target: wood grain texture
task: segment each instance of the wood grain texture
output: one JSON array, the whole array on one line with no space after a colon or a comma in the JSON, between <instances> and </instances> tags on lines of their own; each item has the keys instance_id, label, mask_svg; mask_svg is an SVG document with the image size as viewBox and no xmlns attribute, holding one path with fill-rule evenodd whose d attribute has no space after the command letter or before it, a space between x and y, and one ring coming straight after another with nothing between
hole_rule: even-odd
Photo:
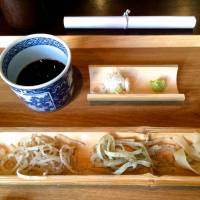
<instances>
[{"instance_id":1,"label":"wood grain texture","mask_svg":"<svg viewBox=\"0 0 200 200\"><path fill-rule=\"evenodd\" d=\"M184 94L87 94L87 100L91 102L121 102L119 101L128 102L159 102L157 103L164 102L177 102L181 101L181 102L185 100L185 98Z\"/></svg>"},{"instance_id":2,"label":"wood grain texture","mask_svg":"<svg viewBox=\"0 0 200 200\"><path fill-rule=\"evenodd\" d=\"M105 186L101 187L95 186L89 187L91 186L62 186L44 187L42 190L40 186L32 187L27 186L23 187L19 186L14 187L0 187L0 199L5 200L44 200L42 199L56 200L60 199L81 200L95 199L96 200L105 199L114 200L119 199L128 200L132 199L133 200L138 200L138 198L146 200L154 200L158 199L169 200L180 200L180 196L182 200L190 200L191 198L194 200L199 200L199 188L186 188L182 187L174 188L166 188L154 187L156 188L148 187L142 187L128 186L124 187L118 186Z\"/></svg>"},{"instance_id":3,"label":"wood grain texture","mask_svg":"<svg viewBox=\"0 0 200 200\"><path fill-rule=\"evenodd\" d=\"M151 35L145 36L138 36L140 35L134 36L116 36L118 35L112 36L107 35L103 36L98 36L88 35L74 36L58 35L59 38L64 41L69 45L70 49L97 49L112 48L110 49L133 48L173 48L185 47L183 48L189 47L187 48L196 47L200 47L200 36L198 35L192 35L194 36L186 35L159 35L155 36ZM0 36L0 48L4 48L8 46L10 43L20 38L22 36Z\"/></svg>"},{"instance_id":4,"label":"wood grain texture","mask_svg":"<svg viewBox=\"0 0 200 200\"><path fill-rule=\"evenodd\" d=\"M87 175L73 176L69 175L63 176L53 176L45 178L43 177L37 180L36 178L31 180L24 180L20 179L15 176L4 177L0 177L0 186L11 186L9 187L16 186L36 186L40 185L42 187L59 185L66 186L122 186L144 186L159 187L163 186L180 187L200 187L200 181L199 177L195 176L186 176L186 178L183 176L168 176L156 177L149 174L144 175L122 175L118 176L110 175Z\"/></svg>"},{"instance_id":5,"label":"wood grain texture","mask_svg":"<svg viewBox=\"0 0 200 200\"><path fill-rule=\"evenodd\" d=\"M199 81L200 71L200 51L199 36L187 36L190 42L185 42L186 38L180 36L168 37L164 36L160 39L155 36L136 36L119 36L91 37L79 37L79 43L74 39L77 37L67 37L62 36L67 43L68 40L72 51L72 61L76 74L75 78L77 85L76 91L73 100L62 109L56 112L46 113L38 113L26 108L16 96L3 81L0 81L0 126L41 126L45 127L54 126L76 127L111 126L163 126L200 127L200 85ZM121 65L125 64L129 65L140 64L179 64L178 81L179 92L186 95L186 99L184 103L174 104L164 104L146 103L142 104L134 103L99 103L91 104L87 102L87 94L89 91L89 80L88 65L93 64L115 64ZM138 43L138 40L143 41L144 38L145 42ZM173 44L171 48L169 44ZM163 47L160 46L163 42ZM178 44L176 48L176 41ZM119 46L123 43L122 47Z\"/></svg>"}]
</instances>

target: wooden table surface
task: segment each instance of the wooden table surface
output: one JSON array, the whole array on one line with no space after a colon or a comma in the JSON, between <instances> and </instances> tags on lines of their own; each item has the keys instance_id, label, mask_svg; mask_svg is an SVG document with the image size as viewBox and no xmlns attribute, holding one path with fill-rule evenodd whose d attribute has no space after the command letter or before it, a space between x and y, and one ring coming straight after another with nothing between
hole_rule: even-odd
<instances>
[{"instance_id":1,"label":"wooden table surface","mask_svg":"<svg viewBox=\"0 0 200 200\"><path fill-rule=\"evenodd\" d=\"M103 127L110 126L139 126L143 125L152 126L167 126L196 127L200 127L200 91L199 87L200 65L200 38L197 36L190 37L184 36L170 37L160 36L156 37L150 36L143 37L137 36L132 40L131 36L127 38L123 36L114 39L107 37L103 39L94 37L88 39L87 35L136 35L140 34L149 35L169 34L176 35L198 35L200 32L199 25L200 13L200 0L139 0L68 0L70 1L59 0L60 4L54 1L48 1L49 5L48 9L53 13L50 17L48 26L29 31L16 30L9 26L0 12L0 35L21 35L39 32L44 32L59 35L86 35L85 37L79 36L70 36L63 39L69 43L72 50L73 64L77 70L80 84L79 87L80 92L75 95L74 99L70 104L59 111L54 113L38 113L31 111L23 105L1 80L0 83L0 127L6 126L11 127L20 126L24 127L29 126L45 127L50 126L57 126L61 127L66 126L82 126L86 127L99 126ZM89 90L88 74L87 67L88 64L109 64L115 64L180 64L180 71L178 81L180 92L186 93L186 103L175 105L122 104L110 105L90 105L86 100L86 95ZM11 200L62 199L108 199L112 200L121 198L125 200L134 199L142 199L146 200L160 199L167 200L171 199L176 200L182 199L183 200L200 200L200 187L165 187L121 186L78 186L58 186L60 185L42 187L40 186L6 186L0 185L0 199L7 200ZM197 19L197 25L194 30L64 30L62 22L63 16L72 16L121 15L127 8L131 9L133 15L194 15ZM0 41L0 47L4 47L4 39ZM98 50L96 46L98 43Z\"/></svg>"}]
</instances>

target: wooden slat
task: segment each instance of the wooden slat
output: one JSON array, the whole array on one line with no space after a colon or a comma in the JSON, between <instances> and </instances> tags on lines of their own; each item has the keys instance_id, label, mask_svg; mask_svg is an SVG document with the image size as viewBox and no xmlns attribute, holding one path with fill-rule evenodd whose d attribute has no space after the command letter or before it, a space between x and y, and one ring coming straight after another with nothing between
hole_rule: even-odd
<instances>
[{"instance_id":1,"label":"wooden slat","mask_svg":"<svg viewBox=\"0 0 200 200\"><path fill-rule=\"evenodd\" d=\"M127 186L93 186L63 186L55 185L47 187L35 186L18 186L0 187L0 198L3 200L45 200L43 199L54 200L66 199L75 200L100 200L105 199L114 200L118 199L127 200L136 200L140 199L147 200L156 200L160 199L165 200L180 200L191 200L191 198L194 200L199 200L199 187L149 187Z\"/></svg>"},{"instance_id":2,"label":"wooden slat","mask_svg":"<svg viewBox=\"0 0 200 200\"><path fill-rule=\"evenodd\" d=\"M160 48L183 47L200 47L200 36L196 35L168 35L146 36L93 36L88 35L82 36L69 36L59 35L61 36L57 36L68 44L70 48L74 49L79 48L83 49L98 48L145 48L143 47L150 48ZM12 42L17 39L21 37L22 36L0 36L0 48L4 48L10 44Z\"/></svg>"},{"instance_id":3,"label":"wooden slat","mask_svg":"<svg viewBox=\"0 0 200 200\"><path fill-rule=\"evenodd\" d=\"M88 94L87 96L87 100L93 102L98 102L111 101L109 102L123 101L132 102L130 101L137 102L148 102L146 101L155 102L181 102L185 100L185 98L184 94L120 94Z\"/></svg>"},{"instance_id":4,"label":"wooden slat","mask_svg":"<svg viewBox=\"0 0 200 200\"><path fill-rule=\"evenodd\" d=\"M70 175L62 176L50 176L45 179L37 180L25 180L18 178L15 176L0 176L0 186L15 186L13 185L22 186L36 186L40 185L41 187L44 186L51 186L58 185L67 186L65 185L74 186L72 185L79 186L134 186L170 186L185 186L183 187L190 186L200 186L200 178L195 176L186 177L182 176L165 176L157 177L150 174L145 174L147 175L122 175L118 176L114 175L95 175L83 176L85 175L75 176Z\"/></svg>"}]
</instances>

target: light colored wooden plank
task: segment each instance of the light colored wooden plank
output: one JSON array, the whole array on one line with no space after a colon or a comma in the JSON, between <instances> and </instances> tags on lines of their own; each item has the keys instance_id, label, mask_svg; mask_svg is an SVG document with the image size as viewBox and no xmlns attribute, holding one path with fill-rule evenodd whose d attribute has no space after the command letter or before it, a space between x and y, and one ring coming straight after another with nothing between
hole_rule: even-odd
<instances>
[{"instance_id":1,"label":"light colored wooden plank","mask_svg":"<svg viewBox=\"0 0 200 200\"><path fill-rule=\"evenodd\" d=\"M157 48L162 47L160 48L185 47L200 47L200 36L196 35L167 35L145 36L93 36L89 35L81 36L72 36L58 35L59 38L66 42L69 46L69 47L73 49L76 48L86 49L91 48L145 48L143 47L149 48ZM22 36L0 36L0 48L4 48L10 44L12 42L17 39L21 37Z\"/></svg>"},{"instance_id":2,"label":"light colored wooden plank","mask_svg":"<svg viewBox=\"0 0 200 200\"><path fill-rule=\"evenodd\" d=\"M110 200L122 199L125 200L136 200L140 199L147 200L155 200L159 199L166 200L182 200L199 200L199 187L147 187L129 186L123 187L125 186L107 186L109 185L103 186L69 186L56 185L52 186L44 187L38 186L18 186L0 187L0 199L5 200L42 200L46 199L53 200L67 199L74 200L103 200L101 199Z\"/></svg>"},{"instance_id":3,"label":"light colored wooden plank","mask_svg":"<svg viewBox=\"0 0 200 200\"><path fill-rule=\"evenodd\" d=\"M93 102L100 102L109 101L113 102L118 101L123 101L132 102L130 101L137 102L142 102L140 101L147 102L147 101L154 102L181 102L185 100L185 95L183 94L88 94L87 96L87 100Z\"/></svg>"},{"instance_id":4,"label":"light colored wooden plank","mask_svg":"<svg viewBox=\"0 0 200 200\"><path fill-rule=\"evenodd\" d=\"M77 176L70 175L60 176L50 176L45 178L47 179L37 180L25 180L18 178L15 176L1 176L0 179L0 186L10 186L14 185L29 186L27 185L34 186L39 186L37 185L44 186L63 185L90 186L105 186L103 185L110 186L165 186L200 186L200 177L194 176L163 176L157 177L150 174L147 174L143 175L117 175L119 176L113 175L91 175L87 176L83 175Z\"/></svg>"}]
</instances>

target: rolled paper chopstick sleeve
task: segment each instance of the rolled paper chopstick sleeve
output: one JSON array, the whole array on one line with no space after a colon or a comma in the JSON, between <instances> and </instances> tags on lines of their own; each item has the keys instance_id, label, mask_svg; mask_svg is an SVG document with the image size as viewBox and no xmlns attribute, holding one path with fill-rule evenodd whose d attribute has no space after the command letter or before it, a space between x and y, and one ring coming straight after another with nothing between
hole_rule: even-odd
<instances>
[{"instance_id":1,"label":"rolled paper chopstick sleeve","mask_svg":"<svg viewBox=\"0 0 200 200\"><path fill-rule=\"evenodd\" d=\"M196 23L196 18L193 16L109 16L100 16L95 17L64 17L64 27L68 29L192 29L195 27Z\"/></svg>"},{"instance_id":2,"label":"rolled paper chopstick sleeve","mask_svg":"<svg viewBox=\"0 0 200 200\"><path fill-rule=\"evenodd\" d=\"M195 27L196 23L196 18L192 16L152 16L146 17L140 16L142 17L129 17L128 26L128 28L132 29L136 28L141 29L149 29L153 28L158 29L191 29Z\"/></svg>"},{"instance_id":3,"label":"rolled paper chopstick sleeve","mask_svg":"<svg viewBox=\"0 0 200 200\"><path fill-rule=\"evenodd\" d=\"M102 16L104 17L64 17L64 27L67 28L72 28L76 29L80 28L85 29L105 29L103 28L112 29L122 29L126 27L126 18L122 16L118 16L106 17Z\"/></svg>"}]
</instances>

